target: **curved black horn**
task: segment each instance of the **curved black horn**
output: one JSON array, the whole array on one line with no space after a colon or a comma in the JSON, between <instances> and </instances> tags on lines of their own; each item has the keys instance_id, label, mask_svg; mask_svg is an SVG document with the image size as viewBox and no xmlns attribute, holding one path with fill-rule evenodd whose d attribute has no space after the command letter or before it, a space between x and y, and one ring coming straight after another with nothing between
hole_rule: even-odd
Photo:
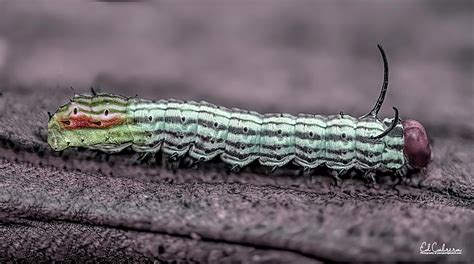
<instances>
[{"instance_id":1,"label":"curved black horn","mask_svg":"<svg viewBox=\"0 0 474 264\"><path fill-rule=\"evenodd\" d=\"M386 93L388 89L388 84L389 74L388 63L386 55L381 45L379 43L377 46L381 54L383 62L384 68L384 73L383 82L379 96L375 104L369 113L365 114L362 118L369 116L376 118L377 118L378 113L384 101Z\"/></svg>"},{"instance_id":2,"label":"curved black horn","mask_svg":"<svg viewBox=\"0 0 474 264\"><path fill-rule=\"evenodd\" d=\"M370 137L373 139L379 139L385 136L392 130L395 128L399 121L399 112L397 108L395 107L393 107L393 108L395 112L395 116L393 120L391 125L385 131L380 134L376 136Z\"/></svg>"}]
</instances>

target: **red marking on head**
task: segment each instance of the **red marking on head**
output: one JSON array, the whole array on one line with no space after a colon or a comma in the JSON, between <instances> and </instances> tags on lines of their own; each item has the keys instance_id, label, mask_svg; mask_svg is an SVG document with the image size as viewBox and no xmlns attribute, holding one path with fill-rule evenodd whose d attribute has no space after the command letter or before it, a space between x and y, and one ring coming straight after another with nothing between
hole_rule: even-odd
<instances>
[{"instance_id":1,"label":"red marking on head","mask_svg":"<svg viewBox=\"0 0 474 264\"><path fill-rule=\"evenodd\" d=\"M431 150L426 132L424 128L417 120L403 120L404 142L404 153L409 163L412 167L420 169L426 166L430 160L431 154Z\"/></svg>"},{"instance_id":2,"label":"red marking on head","mask_svg":"<svg viewBox=\"0 0 474 264\"><path fill-rule=\"evenodd\" d=\"M122 124L126 120L119 116L115 116L106 118L99 119L84 115L75 115L65 119L60 120L61 125L68 130L74 130L84 128L108 128Z\"/></svg>"}]
</instances>

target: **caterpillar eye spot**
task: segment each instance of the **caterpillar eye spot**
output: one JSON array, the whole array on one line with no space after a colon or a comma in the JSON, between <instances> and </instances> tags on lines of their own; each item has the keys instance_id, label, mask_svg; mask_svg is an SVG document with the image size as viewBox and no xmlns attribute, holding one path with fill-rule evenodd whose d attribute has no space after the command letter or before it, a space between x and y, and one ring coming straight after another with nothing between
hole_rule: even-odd
<instances>
[{"instance_id":1,"label":"caterpillar eye spot","mask_svg":"<svg viewBox=\"0 0 474 264\"><path fill-rule=\"evenodd\" d=\"M282 130L280 129L276 132L280 135L282 134Z\"/></svg>"},{"instance_id":2,"label":"caterpillar eye spot","mask_svg":"<svg viewBox=\"0 0 474 264\"><path fill-rule=\"evenodd\" d=\"M150 121L152 121L153 117L151 116L149 116L148 119Z\"/></svg>"},{"instance_id":3,"label":"caterpillar eye spot","mask_svg":"<svg viewBox=\"0 0 474 264\"><path fill-rule=\"evenodd\" d=\"M277 150L281 150L281 146L277 146L276 148Z\"/></svg>"},{"instance_id":4,"label":"caterpillar eye spot","mask_svg":"<svg viewBox=\"0 0 474 264\"><path fill-rule=\"evenodd\" d=\"M86 140L83 138L81 138L81 142L84 142Z\"/></svg>"},{"instance_id":5,"label":"caterpillar eye spot","mask_svg":"<svg viewBox=\"0 0 474 264\"><path fill-rule=\"evenodd\" d=\"M248 128L246 127L244 127L243 130L246 134L248 132Z\"/></svg>"},{"instance_id":6,"label":"caterpillar eye spot","mask_svg":"<svg viewBox=\"0 0 474 264\"><path fill-rule=\"evenodd\" d=\"M314 133L313 132L309 132L309 136L312 138L314 135Z\"/></svg>"},{"instance_id":7,"label":"caterpillar eye spot","mask_svg":"<svg viewBox=\"0 0 474 264\"><path fill-rule=\"evenodd\" d=\"M151 143L147 145L151 148L154 147L154 143Z\"/></svg>"},{"instance_id":8,"label":"caterpillar eye spot","mask_svg":"<svg viewBox=\"0 0 474 264\"><path fill-rule=\"evenodd\" d=\"M104 113L105 116L108 116L109 112L109 110L107 108Z\"/></svg>"},{"instance_id":9,"label":"caterpillar eye spot","mask_svg":"<svg viewBox=\"0 0 474 264\"><path fill-rule=\"evenodd\" d=\"M244 150L246 146L244 145L246 144L241 144L241 149Z\"/></svg>"},{"instance_id":10,"label":"caterpillar eye spot","mask_svg":"<svg viewBox=\"0 0 474 264\"><path fill-rule=\"evenodd\" d=\"M73 109L73 113L75 116L78 112L78 109L76 108Z\"/></svg>"},{"instance_id":11,"label":"caterpillar eye spot","mask_svg":"<svg viewBox=\"0 0 474 264\"><path fill-rule=\"evenodd\" d=\"M72 123L68 120L64 120L66 121L62 121L60 122L64 124L68 126Z\"/></svg>"},{"instance_id":12,"label":"caterpillar eye spot","mask_svg":"<svg viewBox=\"0 0 474 264\"><path fill-rule=\"evenodd\" d=\"M214 138L213 140L212 138L210 142L212 143L210 144L212 144L216 143L215 142Z\"/></svg>"},{"instance_id":13,"label":"caterpillar eye spot","mask_svg":"<svg viewBox=\"0 0 474 264\"><path fill-rule=\"evenodd\" d=\"M240 160L244 159L244 155L239 155L239 159L242 159Z\"/></svg>"},{"instance_id":14,"label":"caterpillar eye spot","mask_svg":"<svg viewBox=\"0 0 474 264\"><path fill-rule=\"evenodd\" d=\"M149 135L148 133L148 137L151 138L152 136L151 132Z\"/></svg>"},{"instance_id":15,"label":"caterpillar eye spot","mask_svg":"<svg viewBox=\"0 0 474 264\"><path fill-rule=\"evenodd\" d=\"M200 157L199 160L201 161L205 161L205 158L204 157Z\"/></svg>"},{"instance_id":16,"label":"caterpillar eye spot","mask_svg":"<svg viewBox=\"0 0 474 264\"><path fill-rule=\"evenodd\" d=\"M308 150L308 153L311 154L312 154L312 150Z\"/></svg>"},{"instance_id":17,"label":"caterpillar eye spot","mask_svg":"<svg viewBox=\"0 0 474 264\"><path fill-rule=\"evenodd\" d=\"M177 148L178 149L182 149L184 147L182 145L178 145Z\"/></svg>"},{"instance_id":18,"label":"caterpillar eye spot","mask_svg":"<svg viewBox=\"0 0 474 264\"><path fill-rule=\"evenodd\" d=\"M98 126L101 126L102 124L102 122L100 121L96 121L92 123L96 125Z\"/></svg>"},{"instance_id":19,"label":"caterpillar eye spot","mask_svg":"<svg viewBox=\"0 0 474 264\"><path fill-rule=\"evenodd\" d=\"M347 135L344 133L342 133L342 138L345 139L346 139Z\"/></svg>"},{"instance_id":20,"label":"caterpillar eye spot","mask_svg":"<svg viewBox=\"0 0 474 264\"><path fill-rule=\"evenodd\" d=\"M183 116L182 115L181 120L183 123L186 121L186 118Z\"/></svg>"},{"instance_id":21,"label":"caterpillar eye spot","mask_svg":"<svg viewBox=\"0 0 474 264\"><path fill-rule=\"evenodd\" d=\"M217 128L218 127L218 123L216 121L214 124L215 125L213 126Z\"/></svg>"}]
</instances>

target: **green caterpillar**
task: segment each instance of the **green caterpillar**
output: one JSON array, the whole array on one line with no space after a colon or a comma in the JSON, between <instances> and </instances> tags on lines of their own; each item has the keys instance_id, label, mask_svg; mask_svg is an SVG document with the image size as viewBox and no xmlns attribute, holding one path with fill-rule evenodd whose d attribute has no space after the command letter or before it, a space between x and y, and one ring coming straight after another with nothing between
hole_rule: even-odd
<instances>
[{"instance_id":1,"label":"green caterpillar","mask_svg":"<svg viewBox=\"0 0 474 264\"><path fill-rule=\"evenodd\" d=\"M50 118L48 125L48 143L56 152L71 147L83 147L100 150L109 153L118 152L130 146L136 152L157 152L161 150L172 158L187 156L197 161L207 161L217 156L234 169L239 169L256 160L262 165L276 168L292 162L306 169L312 169L323 165L336 172L346 172L351 169L367 172L389 171L397 173L406 173L407 169L418 169L426 166L431 155L431 151L425 130L421 124L414 120L400 121L396 107L394 118L378 119L377 115L384 100L388 85L388 63L382 47L378 45L384 63L384 80L378 100L369 113L358 118L343 114L327 116L307 114L292 115L288 114L263 114L237 109L229 109L204 102L169 100L152 101L109 94L96 94L92 89L92 95L77 95L68 103L60 107Z\"/></svg>"}]
</instances>

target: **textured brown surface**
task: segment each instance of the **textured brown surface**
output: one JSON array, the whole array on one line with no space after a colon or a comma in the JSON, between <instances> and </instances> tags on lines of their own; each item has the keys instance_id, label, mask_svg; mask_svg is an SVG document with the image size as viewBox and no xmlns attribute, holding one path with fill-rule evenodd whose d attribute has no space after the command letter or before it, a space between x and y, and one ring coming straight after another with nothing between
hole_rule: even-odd
<instances>
[{"instance_id":1,"label":"textured brown surface","mask_svg":"<svg viewBox=\"0 0 474 264\"><path fill-rule=\"evenodd\" d=\"M472 7L469 2L456 1L448 7L437 2L390 4L359 4L311 2L291 4L282 1L278 4L232 4L174 5L167 3L64 5L57 4L29 5L0 3L0 262L21 258L28 261L150 261L243 262L266 263L316 263L324 261L474 261L474 236L473 185L474 155L472 52L473 41L471 31ZM397 105L404 117L417 119L425 125L433 147L433 160L424 175L412 175L393 190L389 176L378 175L379 184L372 188L359 179L347 179L338 187L325 175L295 176L292 171L283 170L267 175L254 168L233 175L220 163L205 164L196 169L171 170L161 165L136 162L138 155L130 153L109 156L85 150L68 150L59 155L46 145L47 111L53 111L71 95L70 84L79 92L87 92L90 84L98 90L152 99L169 98L204 100L230 107L240 107L262 112L302 112L362 114L373 105L381 79L381 63L375 45L382 41L388 54L391 72L390 88L382 115L391 115L390 106ZM464 254L455 256L427 256L418 254L423 240L462 249Z\"/></svg>"}]
</instances>

